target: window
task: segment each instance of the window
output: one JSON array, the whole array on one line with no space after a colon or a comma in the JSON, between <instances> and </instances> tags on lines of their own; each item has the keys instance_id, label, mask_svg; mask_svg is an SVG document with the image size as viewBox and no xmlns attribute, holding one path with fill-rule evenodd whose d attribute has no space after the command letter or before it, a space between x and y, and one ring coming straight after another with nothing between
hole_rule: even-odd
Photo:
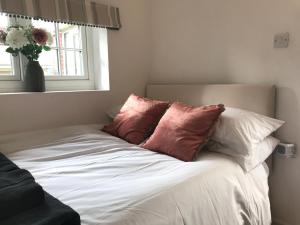
<instances>
[{"instance_id":1,"label":"window","mask_svg":"<svg viewBox=\"0 0 300 225\"><path fill-rule=\"evenodd\" d=\"M84 90L109 89L108 78L108 74L107 33L106 29L93 28L61 23L48 22L40 20L35 20L10 18L6 16L0 16L0 29L4 29L10 24L19 24L24 26L31 25L38 28L43 28L50 32L53 38L53 43L50 51L44 51L40 54L39 61L44 71L47 91L74 90ZM26 68L27 60L24 56L13 57L4 51L8 46L0 45L0 92L15 91L22 91L22 79ZM88 59L94 60L89 62ZM97 77L93 76L97 73ZM102 68L99 69L99 64ZM103 84L104 81L108 84Z\"/></svg>"},{"instance_id":2,"label":"window","mask_svg":"<svg viewBox=\"0 0 300 225\"><path fill-rule=\"evenodd\" d=\"M88 70L86 64L87 57L86 50L86 28L77 26L78 25L63 24L33 20L32 22L33 26L46 29L51 32L54 41L51 47L51 51L42 53L39 60L42 67L43 67L46 78L49 76L57 78L55 79L63 78L67 79L68 78L76 79L87 78Z\"/></svg>"},{"instance_id":3,"label":"window","mask_svg":"<svg viewBox=\"0 0 300 225\"><path fill-rule=\"evenodd\" d=\"M20 80L20 70L19 57L12 57L11 54L7 53L6 50L6 46L0 43L0 80ZM15 20L2 15L0 15L0 29L5 29L11 22L11 20Z\"/></svg>"},{"instance_id":4,"label":"window","mask_svg":"<svg viewBox=\"0 0 300 225\"><path fill-rule=\"evenodd\" d=\"M3 76L10 76L14 75L13 66L11 65L13 65L12 61L13 63L12 57L10 57L10 55L5 52L5 46L1 45L0 46L0 55L1 53L0 62L0 75Z\"/></svg>"}]
</instances>

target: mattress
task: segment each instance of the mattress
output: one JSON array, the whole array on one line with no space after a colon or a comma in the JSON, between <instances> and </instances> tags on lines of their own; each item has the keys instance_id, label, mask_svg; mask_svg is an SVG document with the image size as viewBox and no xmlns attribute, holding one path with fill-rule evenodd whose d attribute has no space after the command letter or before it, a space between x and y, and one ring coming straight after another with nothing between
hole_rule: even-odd
<instances>
[{"instance_id":1,"label":"mattress","mask_svg":"<svg viewBox=\"0 0 300 225\"><path fill-rule=\"evenodd\" d=\"M270 206L268 195L268 170L266 165L262 164L249 173L244 172L240 166L229 157L221 154L203 151L195 162L183 162L168 156L152 152L135 145L128 144L122 140L99 131L98 126L78 126L24 134L0 136L0 150L4 153L20 167L28 169L45 190L66 204L70 206L80 214L83 225L227 225L266 225L271 224Z\"/></svg>"}]
</instances>

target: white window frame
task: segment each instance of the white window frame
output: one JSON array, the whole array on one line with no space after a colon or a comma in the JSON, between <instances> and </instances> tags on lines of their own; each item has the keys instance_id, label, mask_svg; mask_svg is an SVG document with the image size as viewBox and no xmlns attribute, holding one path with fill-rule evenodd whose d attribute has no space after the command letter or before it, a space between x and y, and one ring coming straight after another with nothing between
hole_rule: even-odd
<instances>
[{"instance_id":1,"label":"white window frame","mask_svg":"<svg viewBox=\"0 0 300 225\"><path fill-rule=\"evenodd\" d=\"M89 71L93 71L92 64L90 64L88 59L92 57L94 53L93 48L93 46L88 45L87 41L90 35L88 33L88 29L85 27L81 27L81 36L82 46L83 68L84 74L81 76L45 76L47 90L52 91L58 91L65 90L63 91L82 90L95 90L94 74ZM58 63L60 67L60 63L58 62Z\"/></svg>"},{"instance_id":2,"label":"white window frame","mask_svg":"<svg viewBox=\"0 0 300 225\"><path fill-rule=\"evenodd\" d=\"M108 52L99 54L101 45L104 51L108 51L107 44L107 31L101 34L97 30L87 27L80 27L81 29L80 36L81 34L83 65L82 64L84 73L83 76L70 76L66 75L62 76L55 76L51 75L45 76L46 86L46 91L66 91L99 90L109 90L109 82L108 59ZM14 71L18 71L18 76L7 76L9 80L0 79L0 92L22 92L24 89L24 84L23 80L27 62L26 57L20 54L19 56L13 57L16 62L14 66ZM18 24L27 25L22 23L20 19L18 19ZM68 50L68 48L60 48L63 50ZM59 60L59 52L58 54L57 60ZM59 48L56 45L54 49ZM96 46L94 42L98 42ZM60 68L60 64L58 61L58 65ZM95 56L98 59L95 61ZM16 20L12 21L16 23ZM99 39L101 43L99 45ZM56 31L57 33L57 26Z\"/></svg>"},{"instance_id":3,"label":"white window frame","mask_svg":"<svg viewBox=\"0 0 300 225\"><path fill-rule=\"evenodd\" d=\"M11 65L13 70L13 74L9 75L0 75L0 81L21 81L21 66L20 57L19 55L14 57L11 54L10 56L11 60ZM13 24L15 23L16 19L11 17L8 17L8 25ZM1 46L5 46L5 45L0 43ZM1 90L1 86L0 88Z\"/></svg>"},{"instance_id":4,"label":"white window frame","mask_svg":"<svg viewBox=\"0 0 300 225\"><path fill-rule=\"evenodd\" d=\"M87 57L88 59L87 46L87 34L86 27L80 27L80 36L82 47L82 60L83 74L79 76L73 75L75 76L69 75L59 76L49 75L45 76L46 81L49 80L53 81L54 80L88 80L89 78L89 71ZM53 49L57 50L57 61L59 72L62 73L61 68L61 66L59 60L59 56L61 52L62 51L66 51L70 50L75 52L80 50L79 49L73 48L62 48L57 45L56 47L51 47L51 49ZM58 23L55 23L56 37L56 43L59 43L59 41L57 33L59 28L58 27Z\"/></svg>"},{"instance_id":5,"label":"white window frame","mask_svg":"<svg viewBox=\"0 0 300 225\"><path fill-rule=\"evenodd\" d=\"M13 74L9 75L0 75L0 81L21 81L21 67L20 58L21 57L17 56L16 57L10 56L11 60L11 64L13 72ZM1 43L0 45L3 46Z\"/></svg>"}]
</instances>

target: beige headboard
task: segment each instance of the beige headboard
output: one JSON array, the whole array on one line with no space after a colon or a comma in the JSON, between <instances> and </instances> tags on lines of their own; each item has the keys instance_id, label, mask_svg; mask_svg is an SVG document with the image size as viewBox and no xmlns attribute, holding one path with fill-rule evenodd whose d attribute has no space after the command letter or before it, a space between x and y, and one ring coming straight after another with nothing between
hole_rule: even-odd
<instances>
[{"instance_id":1,"label":"beige headboard","mask_svg":"<svg viewBox=\"0 0 300 225\"><path fill-rule=\"evenodd\" d=\"M275 86L269 85L246 85L242 84L218 85L202 85L198 84L192 85L174 85L147 85L147 97L160 100L171 101L179 101L188 104L197 106L202 105L217 104L221 103L227 106L239 108L252 111L261 114L273 117L275 114ZM270 171L272 171L272 156L267 161Z\"/></svg>"},{"instance_id":2,"label":"beige headboard","mask_svg":"<svg viewBox=\"0 0 300 225\"><path fill-rule=\"evenodd\" d=\"M147 85L147 97L167 101L178 101L197 106L201 105L216 104L221 103L227 106L249 110L258 113L269 116L274 116L275 112L275 86L269 85L246 85L242 84L218 85L202 85L198 84L192 85L174 85Z\"/></svg>"}]
</instances>

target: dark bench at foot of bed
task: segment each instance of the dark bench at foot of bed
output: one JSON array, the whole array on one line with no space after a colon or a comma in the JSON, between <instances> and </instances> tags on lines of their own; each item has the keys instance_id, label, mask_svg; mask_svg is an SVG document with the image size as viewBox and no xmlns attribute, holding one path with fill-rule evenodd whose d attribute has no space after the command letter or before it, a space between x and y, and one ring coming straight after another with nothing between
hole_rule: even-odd
<instances>
[{"instance_id":1,"label":"dark bench at foot of bed","mask_svg":"<svg viewBox=\"0 0 300 225\"><path fill-rule=\"evenodd\" d=\"M49 194L45 192L40 185L36 183L33 177L29 172L18 167L0 152L0 224L3 225L80 225L80 217L78 213Z\"/></svg>"}]
</instances>

